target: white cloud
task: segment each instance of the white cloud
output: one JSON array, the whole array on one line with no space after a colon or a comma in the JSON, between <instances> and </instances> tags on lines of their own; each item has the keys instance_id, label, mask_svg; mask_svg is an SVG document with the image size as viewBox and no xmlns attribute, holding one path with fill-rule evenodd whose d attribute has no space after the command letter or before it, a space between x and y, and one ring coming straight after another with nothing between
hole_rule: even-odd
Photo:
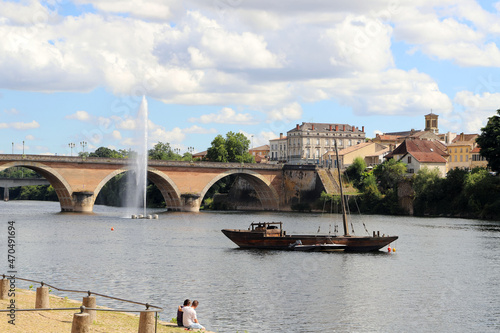
<instances>
[{"instance_id":1,"label":"white cloud","mask_svg":"<svg viewBox=\"0 0 500 333\"><path fill-rule=\"evenodd\" d=\"M428 112L432 109L436 112L445 115L450 113L452 109L452 103L446 94L442 93L434 80L428 75L415 70L405 71L397 69L391 69L384 72L376 73L360 73L356 76L348 78L315 80L308 83L305 87L307 96L312 100L317 100L319 96L323 98L333 98L345 105L351 106L356 114L402 115L410 115Z\"/></svg>"},{"instance_id":2,"label":"white cloud","mask_svg":"<svg viewBox=\"0 0 500 333\"><path fill-rule=\"evenodd\" d=\"M209 129L203 128L197 125L193 125L193 126L184 129L183 132L187 134L212 134L217 133L217 130L213 128Z\"/></svg>"},{"instance_id":3,"label":"white cloud","mask_svg":"<svg viewBox=\"0 0 500 333\"><path fill-rule=\"evenodd\" d=\"M75 0L75 3L80 4L91 4L99 11L116 14L127 13L134 17L156 20L166 20L171 19L177 10L182 7L180 2L171 0L147 0L149 1L141 0Z\"/></svg>"},{"instance_id":4,"label":"white cloud","mask_svg":"<svg viewBox=\"0 0 500 333\"><path fill-rule=\"evenodd\" d=\"M299 103L295 102L287 105L281 108L274 109L268 113L268 122L275 121L282 121L289 122L292 120L296 120L301 118L303 113L302 107Z\"/></svg>"},{"instance_id":5,"label":"white cloud","mask_svg":"<svg viewBox=\"0 0 500 333\"><path fill-rule=\"evenodd\" d=\"M496 43L490 40L500 33L500 15L487 12L476 3L469 1L462 1L457 4L451 2L449 6L444 5L437 11L434 2L428 2L416 7L413 3L398 11L398 15L394 15L394 32L395 38L413 46L411 52L413 53L417 50L421 50L424 54L446 60L451 60L462 66L473 66L500 67L500 51Z\"/></svg>"},{"instance_id":6,"label":"white cloud","mask_svg":"<svg viewBox=\"0 0 500 333\"><path fill-rule=\"evenodd\" d=\"M206 124L209 123L234 124L250 124L255 123L255 119L248 113L239 113L228 107L221 109L218 113L214 113L203 115L199 118L195 118L193 117L188 119L189 122L197 122Z\"/></svg>"},{"instance_id":7,"label":"white cloud","mask_svg":"<svg viewBox=\"0 0 500 333\"><path fill-rule=\"evenodd\" d=\"M469 91L462 91L457 93L453 101L460 106L463 112L457 112L453 115L458 118L463 127L467 132L474 133L480 133L481 128L485 126L489 117L493 116L500 107L500 93L491 93L487 92L480 94L475 94Z\"/></svg>"},{"instance_id":8,"label":"white cloud","mask_svg":"<svg viewBox=\"0 0 500 333\"><path fill-rule=\"evenodd\" d=\"M76 111L75 113L64 117L67 119L73 119L81 121L90 121L91 119L91 117L89 113L85 111Z\"/></svg>"},{"instance_id":9,"label":"white cloud","mask_svg":"<svg viewBox=\"0 0 500 333\"><path fill-rule=\"evenodd\" d=\"M7 129L9 128L19 130L23 130L34 129L40 127L39 123L34 120L32 122L28 123L19 122L5 123L0 123L0 129Z\"/></svg>"},{"instance_id":10,"label":"white cloud","mask_svg":"<svg viewBox=\"0 0 500 333\"><path fill-rule=\"evenodd\" d=\"M28 135L24 138L27 140L32 140L30 141L35 140L35 137L32 135Z\"/></svg>"},{"instance_id":11,"label":"white cloud","mask_svg":"<svg viewBox=\"0 0 500 333\"><path fill-rule=\"evenodd\" d=\"M156 128L149 132L148 140L151 147L158 142L167 142L173 144L181 142L185 139L185 134L180 128L176 127L169 131L168 131L160 127Z\"/></svg>"},{"instance_id":12,"label":"white cloud","mask_svg":"<svg viewBox=\"0 0 500 333\"><path fill-rule=\"evenodd\" d=\"M20 111L15 108L11 108L13 109L5 110L4 109L4 113L11 115L16 115L20 114Z\"/></svg>"},{"instance_id":13,"label":"white cloud","mask_svg":"<svg viewBox=\"0 0 500 333\"><path fill-rule=\"evenodd\" d=\"M201 123L252 124L258 122L251 114L234 111L244 107L254 110L269 110L267 121L275 122L299 119L304 115L298 101L312 102L333 99L351 108L358 114L410 114L427 112L431 109L444 115L451 115L452 105L450 100L440 89L434 79L420 69L402 70L397 68L392 53L394 40L431 58L450 60L462 66L489 66L498 69L500 62L498 36L500 32L499 13L486 11L475 1L442 1L418 0L410 3L376 0L368 2L357 0L332 4L326 1L314 0L300 0L289 2L270 2L265 0L208 2L197 0L182 2L171 0L75 0L76 5L91 4L96 13L64 17L35 1L19 3L3 1L0 19L0 88L48 92L65 91L87 92L99 87L105 87L117 95L147 95L167 103L225 105L235 105L188 121ZM98 118L83 110L65 118L91 122L107 130L112 136L113 125L119 130L133 130L136 124L132 118ZM193 127L182 129L177 133L160 128L157 136L183 137L179 133L194 133L202 129ZM15 128L6 123L0 123L0 128Z\"/></svg>"},{"instance_id":14,"label":"white cloud","mask_svg":"<svg viewBox=\"0 0 500 333\"><path fill-rule=\"evenodd\" d=\"M121 140L122 139L122 135L121 134L118 130L114 130L112 133L112 137L117 140Z\"/></svg>"}]
</instances>

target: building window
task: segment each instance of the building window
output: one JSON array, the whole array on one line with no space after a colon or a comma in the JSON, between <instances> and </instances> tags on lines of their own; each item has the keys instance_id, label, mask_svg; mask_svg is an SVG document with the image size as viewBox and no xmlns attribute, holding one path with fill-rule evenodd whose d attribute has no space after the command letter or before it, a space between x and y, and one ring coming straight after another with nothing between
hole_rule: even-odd
<instances>
[{"instance_id":1,"label":"building window","mask_svg":"<svg viewBox=\"0 0 500 333\"><path fill-rule=\"evenodd\" d=\"M408 173L413 174L414 173L414 169L408 169Z\"/></svg>"},{"instance_id":2,"label":"building window","mask_svg":"<svg viewBox=\"0 0 500 333\"><path fill-rule=\"evenodd\" d=\"M457 162L457 155L455 155L454 158L454 162Z\"/></svg>"},{"instance_id":3,"label":"building window","mask_svg":"<svg viewBox=\"0 0 500 333\"><path fill-rule=\"evenodd\" d=\"M408 156L408 162L406 163L410 164L411 162L411 156Z\"/></svg>"},{"instance_id":4,"label":"building window","mask_svg":"<svg viewBox=\"0 0 500 333\"><path fill-rule=\"evenodd\" d=\"M320 145L320 140L321 139L317 138L316 143L318 145Z\"/></svg>"},{"instance_id":5,"label":"building window","mask_svg":"<svg viewBox=\"0 0 500 333\"><path fill-rule=\"evenodd\" d=\"M306 144L308 144L309 146L310 142L310 138L307 138L306 140Z\"/></svg>"},{"instance_id":6,"label":"building window","mask_svg":"<svg viewBox=\"0 0 500 333\"><path fill-rule=\"evenodd\" d=\"M466 155L466 162L470 161L469 160L468 156L469 157L470 156Z\"/></svg>"},{"instance_id":7,"label":"building window","mask_svg":"<svg viewBox=\"0 0 500 333\"><path fill-rule=\"evenodd\" d=\"M460 162L463 162L463 155L460 155Z\"/></svg>"}]
</instances>

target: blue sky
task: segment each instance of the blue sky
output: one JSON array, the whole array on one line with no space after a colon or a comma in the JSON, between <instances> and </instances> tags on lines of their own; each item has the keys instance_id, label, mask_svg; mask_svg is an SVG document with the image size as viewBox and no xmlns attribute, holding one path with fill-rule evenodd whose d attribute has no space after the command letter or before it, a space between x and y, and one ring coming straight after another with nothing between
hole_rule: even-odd
<instances>
[{"instance_id":1,"label":"blue sky","mask_svg":"<svg viewBox=\"0 0 500 333\"><path fill-rule=\"evenodd\" d=\"M161 140L185 151L191 145L198 151L205 150L216 135L238 130L253 138L254 146L264 144L302 122L328 122L364 126L368 137L380 133L424 128L423 116L431 111L439 115L440 132L476 133L500 107L500 2L463 0L369 1L355 0L349 1L299 0L284 2L233 0L202 1L152 0L64 0L28 1L0 1L0 139L0 153L17 153L21 153L24 141L25 153L70 155L69 143L76 143L73 154L81 150L80 142L87 141L86 151L102 146L116 149L134 149L134 122L143 95L147 97L149 109L150 146Z\"/></svg>"}]
</instances>

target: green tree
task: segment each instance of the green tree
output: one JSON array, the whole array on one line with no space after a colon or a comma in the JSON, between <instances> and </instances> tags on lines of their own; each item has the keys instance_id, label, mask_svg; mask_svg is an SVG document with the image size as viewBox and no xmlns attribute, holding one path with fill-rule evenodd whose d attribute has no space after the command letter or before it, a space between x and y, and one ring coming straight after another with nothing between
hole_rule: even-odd
<instances>
[{"instance_id":1,"label":"green tree","mask_svg":"<svg viewBox=\"0 0 500 333\"><path fill-rule=\"evenodd\" d=\"M366 168L366 164L363 158L359 157L356 157L351 165L346 169L345 173L344 173L353 184L355 187L359 189L361 185L361 180L364 172Z\"/></svg>"},{"instance_id":2,"label":"green tree","mask_svg":"<svg viewBox=\"0 0 500 333\"><path fill-rule=\"evenodd\" d=\"M420 215L428 214L435 215L439 213L441 209L440 204L444 196L441 177L437 168L431 170L425 167L418 171L413 180L413 188L415 192L415 199L414 204L415 214Z\"/></svg>"},{"instance_id":3,"label":"green tree","mask_svg":"<svg viewBox=\"0 0 500 333\"><path fill-rule=\"evenodd\" d=\"M399 181L403 178L406 172L406 164L400 161L396 161L395 159L390 159L385 161L381 164L376 166L373 170L373 172L377 180L379 188L383 194L390 189L394 189L398 185Z\"/></svg>"},{"instance_id":4,"label":"green tree","mask_svg":"<svg viewBox=\"0 0 500 333\"><path fill-rule=\"evenodd\" d=\"M175 153L172 149L169 143L158 142L153 148L149 150L148 154L150 159L155 160L180 160L182 159L181 155Z\"/></svg>"},{"instance_id":5,"label":"green tree","mask_svg":"<svg viewBox=\"0 0 500 333\"><path fill-rule=\"evenodd\" d=\"M123 158L123 155L119 152L115 150L110 149L106 147L99 147L99 148L94 151L94 152L89 154L89 157L94 157L113 158Z\"/></svg>"},{"instance_id":6,"label":"green tree","mask_svg":"<svg viewBox=\"0 0 500 333\"><path fill-rule=\"evenodd\" d=\"M253 156L247 152L250 144L250 140L245 135L241 133L228 132L225 139L222 135L217 135L211 143L211 147L207 151L207 159L217 162L239 162L254 163L255 161Z\"/></svg>"},{"instance_id":7,"label":"green tree","mask_svg":"<svg viewBox=\"0 0 500 333\"><path fill-rule=\"evenodd\" d=\"M486 158L488 162L488 166L492 171L499 172L500 170L500 109L498 109L497 114L489 118L486 126L481 129L481 133L476 141L481 148L480 154Z\"/></svg>"}]
</instances>

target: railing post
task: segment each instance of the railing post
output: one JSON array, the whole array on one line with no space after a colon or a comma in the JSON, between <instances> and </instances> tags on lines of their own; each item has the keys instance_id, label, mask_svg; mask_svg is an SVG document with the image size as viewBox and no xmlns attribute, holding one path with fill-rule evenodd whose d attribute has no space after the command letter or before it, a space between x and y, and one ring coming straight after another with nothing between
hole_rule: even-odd
<instances>
[{"instance_id":1,"label":"railing post","mask_svg":"<svg viewBox=\"0 0 500 333\"><path fill-rule=\"evenodd\" d=\"M82 303L84 307L89 308L96 308L96 297L94 296L90 296L91 294L89 290L88 295L89 296L83 297ZM96 320L96 310L89 310L85 309L84 312L89 314L89 318L91 324L92 323Z\"/></svg>"},{"instance_id":2,"label":"railing post","mask_svg":"<svg viewBox=\"0 0 500 333\"><path fill-rule=\"evenodd\" d=\"M7 299L9 287L9 280L5 279L5 275L4 275L2 280L0 280L0 299L2 300Z\"/></svg>"},{"instance_id":3,"label":"railing post","mask_svg":"<svg viewBox=\"0 0 500 333\"><path fill-rule=\"evenodd\" d=\"M73 317L72 327L71 329L71 333L90 333L90 315L87 313L82 312L86 310L84 306L81 307L81 312L79 313L75 313Z\"/></svg>"},{"instance_id":4,"label":"railing post","mask_svg":"<svg viewBox=\"0 0 500 333\"><path fill-rule=\"evenodd\" d=\"M49 296L49 289L48 287L43 285L42 281L42 286L37 288L36 293L35 309L36 308L48 308L50 307Z\"/></svg>"},{"instance_id":5,"label":"railing post","mask_svg":"<svg viewBox=\"0 0 500 333\"><path fill-rule=\"evenodd\" d=\"M138 333L154 333L155 331L155 315L154 317L155 312L143 311L145 312L140 312L140 316L139 323ZM150 305L146 304L146 310L148 310L149 306Z\"/></svg>"}]
</instances>

